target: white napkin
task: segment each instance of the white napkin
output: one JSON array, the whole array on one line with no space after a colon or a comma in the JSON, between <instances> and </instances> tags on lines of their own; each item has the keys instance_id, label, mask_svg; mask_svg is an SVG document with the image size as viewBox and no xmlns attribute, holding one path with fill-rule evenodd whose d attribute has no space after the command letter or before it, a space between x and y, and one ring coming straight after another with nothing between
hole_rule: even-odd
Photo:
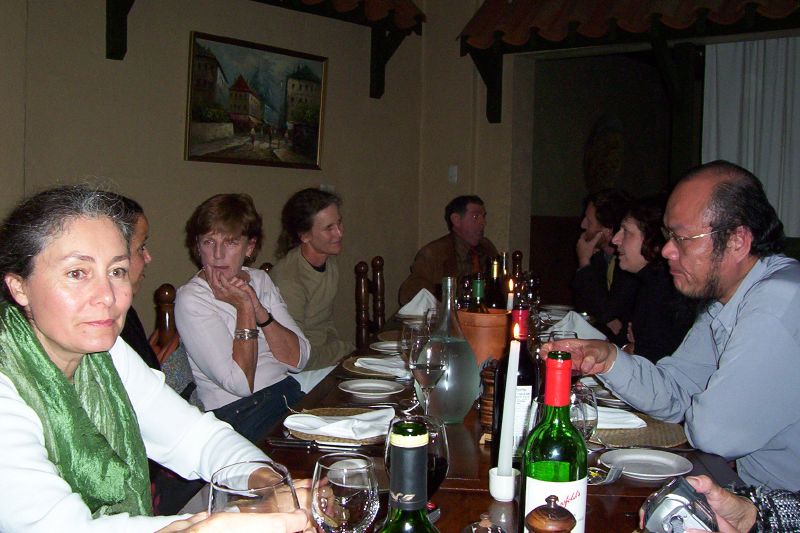
<instances>
[{"instance_id":1,"label":"white napkin","mask_svg":"<svg viewBox=\"0 0 800 533\"><path fill-rule=\"evenodd\" d=\"M384 358L370 357L360 357L355 362L355 366L364 369L391 375L399 378L410 379L410 373L406 368L405 362L398 356L393 356Z\"/></svg>"},{"instance_id":2,"label":"white napkin","mask_svg":"<svg viewBox=\"0 0 800 533\"><path fill-rule=\"evenodd\" d=\"M423 316L425 311L430 308L434 308L438 306L438 301L432 293L426 289L423 288L416 294L412 300L398 310L397 314L411 316Z\"/></svg>"},{"instance_id":3,"label":"white napkin","mask_svg":"<svg viewBox=\"0 0 800 533\"><path fill-rule=\"evenodd\" d=\"M580 314L574 311L569 311L562 319L552 326L549 331L572 331L576 332L579 339L593 339L606 340L606 336L587 322Z\"/></svg>"},{"instance_id":4,"label":"white napkin","mask_svg":"<svg viewBox=\"0 0 800 533\"><path fill-rule=\"evenodd\" d=\"M355 440L363 440L387 434L391 420L395 415L394 408L388 408L372 410L362 414L347 416L317 416L309 414L294 414L287 417L284 421L284 426L291 430L317 435L350 439Z\"/></svg>"},{"instance_id":5,"label":"white napkin","mask_svg":"<svg viewBox=\"0 0 800 533\"><path fill-rule=\"evenodd\" d=\"M643 428L647 426L645 421L632 413L620 409L598 406L598 429L632 429Z\"/></svg>"}]
</instances>

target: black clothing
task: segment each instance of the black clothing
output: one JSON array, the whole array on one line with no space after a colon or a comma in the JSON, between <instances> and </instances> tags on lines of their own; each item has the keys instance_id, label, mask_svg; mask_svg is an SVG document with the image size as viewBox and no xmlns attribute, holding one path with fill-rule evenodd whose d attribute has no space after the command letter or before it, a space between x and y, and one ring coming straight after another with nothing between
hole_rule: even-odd
<instances>
[{"instance_id":1,"label":"black clothing","mask_svg":"<svg viewBox=\"0 0 800 533\"><path fill-rule=\"evenodd\" d=\"M596 319L596 325L608 336L610 341L621 346L627 342L627 323L631 321L635 300L639 285L639 281L635 275L621 269L616 260L610 291L607 284L607 277L608 261L615 257L607 259L603 252L597 252L590 258L590 264L578 270L572 283L574 304L577 311L584 311ZM618 335L614 335L604 326L615 319L620 320L623 326Z\"/></svg>"},{"instance_id":2,"label":"black clothing","mask_svg":"<svg viewBox=\"0 0 800 533\"><path fill-rule=\"evenodd\" d=\"M649 263L636 274L640 282L631 320L636 354L645 357L655 363L664 356L671 355L680 344L695 318L690 301L684 297L675 289L672 278L664 261L657 259Z\"/></svg>"},{"instance_id":3,"label":"black clothing","mask_svg":"<svg viewBox=\"0 0 800 533\"><path fill-rule=\"evenodd\" d=\"M127 344L133 348L148 365L153 369L160 370L161 366L157 358L148 341L148 337L138 316L134 308L130 307L127 313L125 323L122 331L120 335Z\"/></svg>"}]
</instances>

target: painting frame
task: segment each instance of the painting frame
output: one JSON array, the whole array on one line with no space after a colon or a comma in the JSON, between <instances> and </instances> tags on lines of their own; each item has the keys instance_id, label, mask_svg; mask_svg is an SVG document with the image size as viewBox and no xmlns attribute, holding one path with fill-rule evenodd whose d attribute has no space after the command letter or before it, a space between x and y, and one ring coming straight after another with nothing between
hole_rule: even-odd
<instances>
[{"instance_id":1,"label":"painting frame","mask_svg":"<svg viewBox=\"0 0 800 533\"><path fill-rule=\"evenodd\" d=\"M190 35L189 71L187 95L184 160L195 161L284 167L321 170L322 135L324 119L328 58L233 38L192 31Z\"/></svg>"}]
</instances>

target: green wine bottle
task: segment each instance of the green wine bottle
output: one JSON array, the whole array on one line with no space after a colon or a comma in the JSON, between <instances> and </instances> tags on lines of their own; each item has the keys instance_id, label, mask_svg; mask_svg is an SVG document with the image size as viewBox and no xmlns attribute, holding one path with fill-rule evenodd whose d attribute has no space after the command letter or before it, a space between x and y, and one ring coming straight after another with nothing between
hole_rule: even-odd
<instances>
[{"instance_id":1,"label":"green wine bottle","mask_svg":"<svg viewBox=\"0 0 800 533\"><path fill-rule=\"evenodd\" d=\"M427 496L427 471L428 463L427 448L429 436L426 426L422 423L411 421L403 421L394 424L390 437L390 462L391 466L389 502L390 508L387 518L378 533L439 533L430 521L426 510Z\"/></svg>"},{"instance_id":2,"label":"green wine bottle","mask_svg":"<svg viewBox=\"0 0 800 533\"><path fill-rule=\"evenodd\" d=\"M550 494L558 496L558 504L571 512L578 523L572 533L584 533L587 491L587 451L583 437L570 421L571 356L568 352L549 352L546 362L545 394L542 418L527 438L523 454L523 472L525 477L521 501L524 507L523 518L533 509L543 504Z\"/></svg>"}]
</instances>

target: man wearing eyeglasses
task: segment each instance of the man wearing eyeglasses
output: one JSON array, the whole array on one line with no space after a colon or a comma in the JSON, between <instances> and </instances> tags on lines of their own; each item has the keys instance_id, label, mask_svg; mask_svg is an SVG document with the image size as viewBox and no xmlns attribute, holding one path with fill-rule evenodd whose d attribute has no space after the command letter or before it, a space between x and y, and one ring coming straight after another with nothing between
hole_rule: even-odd
<instances>
[{"instance_id":1,"label":"man wearing eyeglasses","mask_svg":"<svg viewBox=\"0 0 800 533\"><path fill-rule=\"evenodd\" d=\"M491 258L498 254L497 249L491 241L484 237L487 213L482 199L474 195L457 196L447 204L444 219L448 226L449 233L427 244L417 252L409 275L399 289L398 298L400 305L406 304L424 287L439 298L437 287L445 276L462 276L487 271Z\"/></svg>"},{"instance_id":2,"label":"man wearing eyeglasses","mask_svg":"<svg viewBox=\"0 0 800 533\"><path fill-rule=\"evenodd\" d=\"M668 240L661 253L668 261L675 286L683 294L706 304L676 352L654 364L639 356L624 354L618 347L602 341L561 341L544 346L542 353L556 348L571 351L574 363L584 374L597 374L606 385L633 407L663 421L682 422L690 444L700 449L736 461L738 473L746 483L796 491L800 488L800 263L781 254L784 238L782 225L756 177L743 168L724 161L715 161L689 171L670 196L664 218L664 230Z\"/></svg>"}]
</instances>

